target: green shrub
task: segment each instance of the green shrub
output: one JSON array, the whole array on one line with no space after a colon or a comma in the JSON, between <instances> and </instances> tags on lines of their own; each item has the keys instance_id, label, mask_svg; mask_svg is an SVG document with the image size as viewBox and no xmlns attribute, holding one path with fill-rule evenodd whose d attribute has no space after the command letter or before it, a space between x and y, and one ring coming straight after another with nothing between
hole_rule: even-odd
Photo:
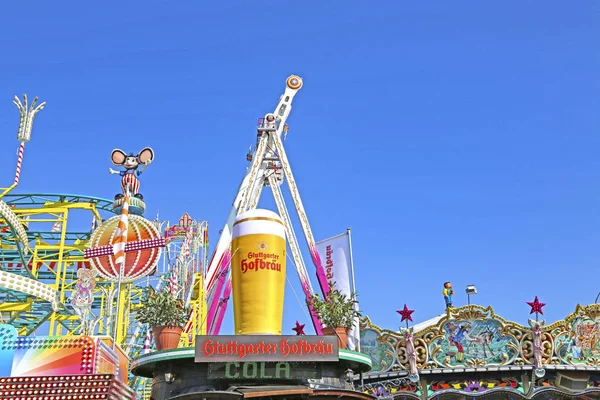
<instances>
[{"instance_id":1,"label":"green shrub","mask_svg":"<svg viewBox=\"0 0 600 400\"><path fill-rule=\"evenodd\" d=\"M147 324L151 327L169 326L178 327L182 327L187 322L190 312L190 308L184 306L183 301L176 298L171 294L169 289L165 287L158 294L152 287L148 287L142 301L142 306L137 312L136 320L140 323Z\"/></svg>"},{"instance_id":2,"label":"green shrub","mask_svg":"<svg viewBox=\"0 0 600 400\"><path fill-rule=\"evenodd\" d=\"M317 293L311 296L307 301L307 305L312 307L315 312L324 326L334 328L338 327L353 328L356 317L361 317L361 312L357 310L355 306L358 302L356 299L356 293L351 293L349 297L338 290L334 288L334 283L330 282L329 287L330 290L326 300Z\"/></svg>"}]
</instances>

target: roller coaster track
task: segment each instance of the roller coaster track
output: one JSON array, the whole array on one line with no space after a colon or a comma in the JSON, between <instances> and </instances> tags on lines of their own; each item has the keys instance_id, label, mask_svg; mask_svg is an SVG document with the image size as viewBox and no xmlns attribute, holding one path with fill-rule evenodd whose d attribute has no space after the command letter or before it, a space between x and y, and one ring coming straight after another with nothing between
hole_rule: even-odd
<instances>
[{"instance_id":1,"label":"roller coaster track","mask_svg":"<svg viewBox=\"0 0 600 400\"><path fill-rule=\"evenodd\" d=\"M113 215L112 208L112 200L88 196L69 194L8 194L4 196L8 205L23 206L29 206L33 205L37 206L41 205L63 203L85 203L94 204L96 210L101 210L109 212Z\"/></svg>"},{"instance_id":2,"label":"roller coaster track","mask_svg":"<svg viewBox=\"0 0 600 400\"><path fill-rule=\"evenodd\" d=\"M0 282L0 315L4 321L14 325L21 335L31 335L48 321L50 326L50 334L74 334L80 322L70 308L64 307L76 279L77 269L85 265L83 253L92 231L83 232L69 231L67 226L69 213L75 210L83 210L89 212L98 220L102 219L98 210L112 213L110 200L95 197L66 194L6 194L1 202L9 207L9 212L3 212L0 221L0 270L3 274L3 282ZM37 290L24 290L34 284L28 284L27 277L45 285L38 285L44 290L51 289L60 305L58 311L51 301L44 301ZM92 309L99 312L104 299L98 295ZM61 229L56 232L51 231L52 223L60 223ZM99 282L98 288L109 285L109 283ZM10 279L12 286L7 283Z\"/></svg>"},{"instance_id":3,"label":"roller coaster track","mask_svg":"<svg viewBox=\"0 0 600 400\"><path fill-rule=\"evenodd\" d=\"M44 327L40 334L59 335L73 335L78 333L80 321L68 304L77 276L77 269L88 264L82 253L87 247L92 231L91 223L89 231L71 230L68 221L69 214L76 210L85 211L99 221L103 219L99 211L112 214L112 201L100 198L67 194L6 194L1 201L6 205L0 215L0 319L16 327L20 335L29 336ZM101 317L96 328L97 334L111 335L111 321L106 316L107 293L115 288L113 283L97 279L94 303L91 310L94 315ZM143 350L147 327L132 323L127 333L126 342L120 344L131 358L137 357ZM46 301L39 294L23 291L24 285L15 287L8 285L8 281L25 281L54 291L57 302ZM144 286L130 284L125 295L129 300L128 319L139 308ZM151 381L130 376L130 386L140 394L146 392ZM185 294L186 304L192 302L196 276L192 275ZM61 223L60 231L52 231L52 225ZM167 278L161 277L162 284L166 283ZM3 218L4 214L9 214L9 218Z\"/></svg>"}]
</instances>

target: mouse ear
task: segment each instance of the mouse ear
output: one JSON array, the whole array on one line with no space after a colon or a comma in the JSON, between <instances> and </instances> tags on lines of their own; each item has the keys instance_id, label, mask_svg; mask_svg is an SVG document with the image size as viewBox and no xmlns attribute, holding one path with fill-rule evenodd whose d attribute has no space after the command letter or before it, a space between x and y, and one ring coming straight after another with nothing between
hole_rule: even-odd
<instances>
[{"instance_id":1,"label":"mouse ear","mask_svg":"<svg viewBox=\"0 0 600 400\"><path fill-rule=\"evenodd\" d=\"M126 155L122 150L118 149L114 149L111 154L111 160L114 165L121 166L125 163L126 157Z\"/></svg>"},{"instance_id":2,"label":"mouse ear","mask_svg":"<svg viewBox=\"0 0 600 400\"><path fill-rule=\"evenodd\" d=\"M138 155L138 159L141 164L143 164L149 161L153 161L154 157L154 153L152 149L149 147L147 147L140 151Z\"/></svg>"}]
</instances>

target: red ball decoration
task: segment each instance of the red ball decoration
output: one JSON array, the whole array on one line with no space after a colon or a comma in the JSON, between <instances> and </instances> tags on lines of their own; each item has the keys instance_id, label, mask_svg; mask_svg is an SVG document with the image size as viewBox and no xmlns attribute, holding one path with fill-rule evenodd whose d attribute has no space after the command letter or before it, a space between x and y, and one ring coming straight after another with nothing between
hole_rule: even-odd
<instances>
[{"instance_id":1,"label":"red ball decoration","mask_svg":"<svg viewBox=\"0 0 600 400\"><path fill-rule=\"evenodd\" d=\"M132 282L155 272L162 250L160 247L152 247L139 250L133 249L125 253L125 264L123 270L122 283ZM128 218L127 243L130 244L151 239L161 239L161 234L154 224L150 221L140 216L130 214ZM107 220L92 233L89 244L89 248L98 248L111 245L120 219L119 214ZM119 281L120 265L115 262L115 258L113 254L108 255L94 256L90 257L90 263L93 268L97 270L100 276L110 281Z\"/></svg>"}]
</instances>

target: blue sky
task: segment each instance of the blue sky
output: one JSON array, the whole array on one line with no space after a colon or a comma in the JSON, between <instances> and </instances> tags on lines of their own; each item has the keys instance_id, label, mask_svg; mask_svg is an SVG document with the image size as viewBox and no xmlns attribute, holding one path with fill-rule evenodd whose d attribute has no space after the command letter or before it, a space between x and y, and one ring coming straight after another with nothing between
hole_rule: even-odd
<instances>
[{"instance_id":1,"label":"blue sky","mask_svg":"<svg viewBox=\"0 0 600 400\"><path fill-rule=\"evenodd\" d=\"M357 285L363 310L376 324L395 329L400 322L395 310L408 303L417 322L443 311L442 283L450 279L457 290L455 304L466 303L463 287L473 282L479 290L475 303L493 306L500 315L524 323L530 310L525 303L538 294L550 321L564 317L579 303L592 303L600 288L596 278L600 261L600 157L599 6L597 2L520 1L488 2L345 2L323 1L279 1L249 2L143 2L94 6L74 1L35 3L4 2L0 7L0 170L7 183L11 183L15 164L17 113L11 103L13 94L37 95L49 104L35 122L32 139L25 152L19 192L84 194L109 198L119 191L119 179L108 174L110 150L117 147L134 152L151 145L157 158L143 176L142 187L151 217L159 210L162 217L175 221L185 210L195 218L209 220L214 246L246 167L245 152L255 140L255 119L274 109L288 75L300 74L305 84L294 101L286 147L317 241L352 228ZM302 307L288 287L284 327L289 334L296 319L308 324ZM222 333L231 333L233 323L230 310ZM299 293L298 279L290 267L289 278ZM72 224L89 227L89 220L73 220ZM260 206L274 208L269 198Z\"/></svg>"}]
</instances>

